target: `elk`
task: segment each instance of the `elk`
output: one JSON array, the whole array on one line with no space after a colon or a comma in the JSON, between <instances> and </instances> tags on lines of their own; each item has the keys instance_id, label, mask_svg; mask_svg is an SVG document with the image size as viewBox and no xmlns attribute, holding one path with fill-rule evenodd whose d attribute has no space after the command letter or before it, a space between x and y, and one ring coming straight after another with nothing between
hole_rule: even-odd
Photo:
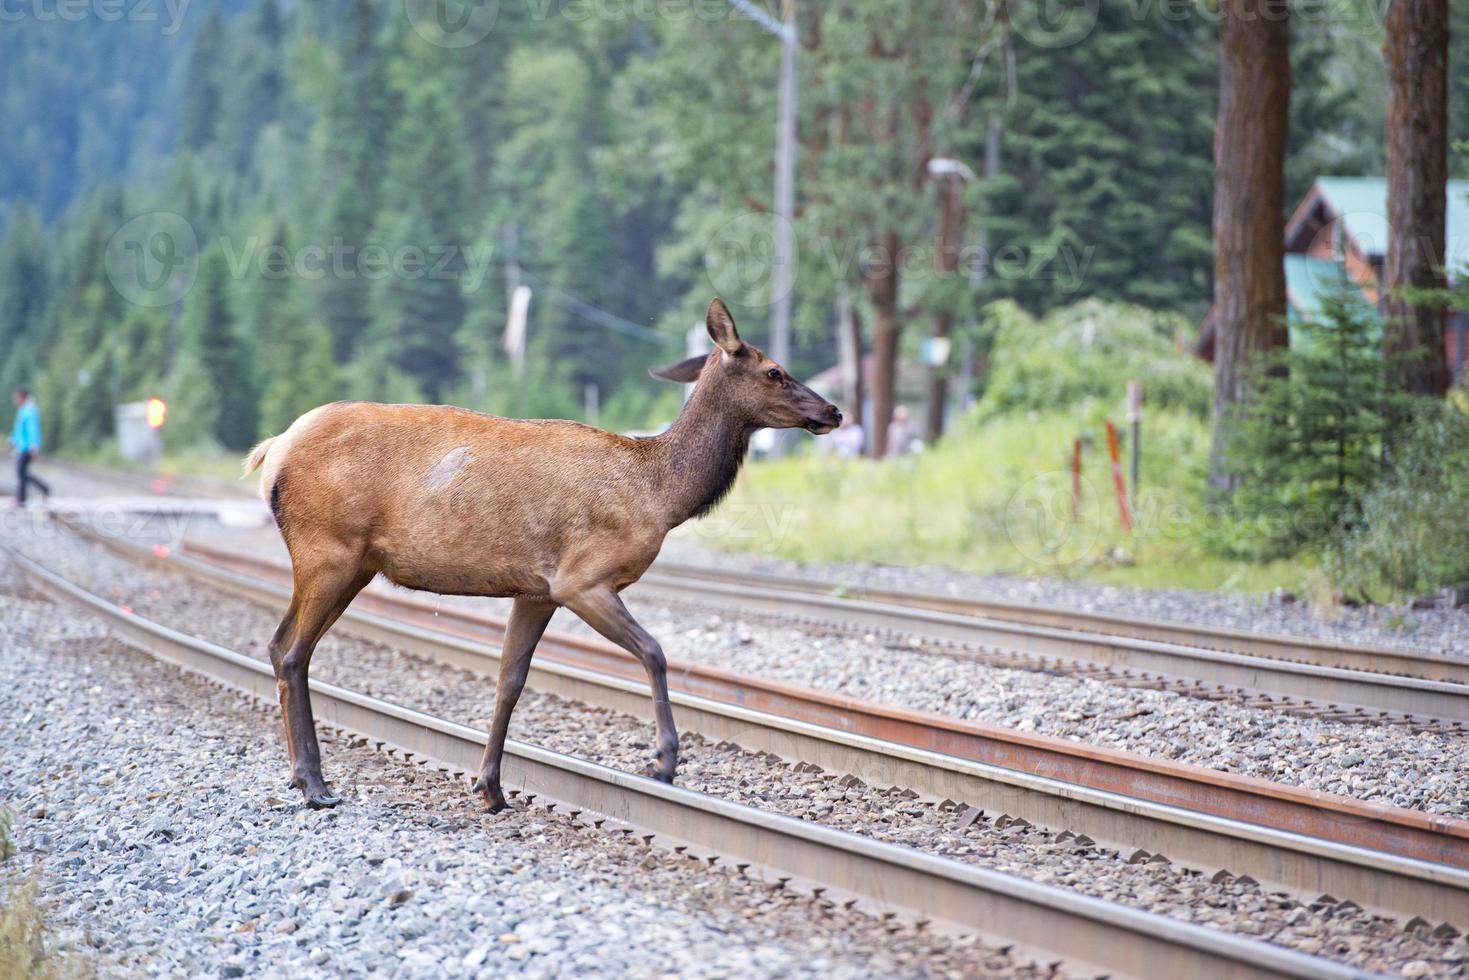
<instances>
[{"instance_id":1,"label":"elk","mask_svg":"<svg viewBox=\"0 0 1469 980\"><path fill-rule=\"evenodd\" d=\"M661 646L630 614L619 595L645 573L671 529L714 508L732 486L754 431L765 426L828 433L842 421L839 410L741 338L724 302L714 299L705 319L713 351L651 372L656 378L697 384L676 421L660 435L634 439L568 420L512 420L448 406L333 403L301 415L284 433L259 443L243 461L246 475L263 466L260 486L289 552L293 571L293 597L268 647L281 701L292 781L313 809L341 802L324 781L308 686L308 666L317 643L357 595L377 574L402 587L442 594L509 597L513 602L503 643L492 724L475 787L493 813L505 809L500 767L510 719L527 678L531 657L554 611L563 605L643 664L651 687L657 743L649 774L667 783L674 778L678 749Z\"/></svg>"}]
</instances>

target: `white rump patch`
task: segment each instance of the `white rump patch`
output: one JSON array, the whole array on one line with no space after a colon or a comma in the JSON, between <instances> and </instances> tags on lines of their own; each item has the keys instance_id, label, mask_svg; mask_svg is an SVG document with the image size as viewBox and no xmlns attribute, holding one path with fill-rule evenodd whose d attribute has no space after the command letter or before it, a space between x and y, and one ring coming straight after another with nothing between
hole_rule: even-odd
<instances>
[{"instance_id":1,"label":"white rump patch","mask_svg":"<svg viewBox=\"0 0 1469 980\"><path fill-rule=\"evenodd\" d=\"M449 451L430 469L426 477L426 484L431 490L442 490L447 489L458 473L475 458L467 445Z\"/></svg>"}]
</instances>

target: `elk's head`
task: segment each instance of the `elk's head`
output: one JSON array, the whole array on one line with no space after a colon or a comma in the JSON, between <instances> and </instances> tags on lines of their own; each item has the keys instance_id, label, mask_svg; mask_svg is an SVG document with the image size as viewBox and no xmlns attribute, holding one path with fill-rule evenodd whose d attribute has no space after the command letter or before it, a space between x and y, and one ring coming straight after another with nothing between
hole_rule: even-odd
<instances>
[{"instance_id":1,"label":"elk's head","mask_svg":"<svg viewBox=\"0 0 1469 980\"><path fill-rule=\"evenodd\" d=\"M743 342L724 302L716 297L708 308L705 325L716 349L706 356L697 356L650 371L653 377L683 383L698 382L700 394L714 395L725 409L745 419L755 428L803 428L817 435L828 433L840 424L843 415L836 407L790 375L783 366L768 358L761 350Z\"/></svg>"}]
</instances>

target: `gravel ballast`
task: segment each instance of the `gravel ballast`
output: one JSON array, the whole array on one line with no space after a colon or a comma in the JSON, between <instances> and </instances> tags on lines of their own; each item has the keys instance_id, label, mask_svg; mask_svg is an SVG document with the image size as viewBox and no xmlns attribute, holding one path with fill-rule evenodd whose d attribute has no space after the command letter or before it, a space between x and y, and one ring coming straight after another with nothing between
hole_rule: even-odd
<instances>
[{"instance_id":1,"label":"gravel ballast","mask_svg":"<svg viewBox=\"0 0 1469 980\"><path fill-rule=\"evenodd\" d=\"M464 782L324 737L330 770L350 774L350 804L324 813L305 809L284 785L284 752L276 711L178 672L110 639L99 626L28 594L0 558L0 656L8 681L0 690L0 730L5 731L6 763L0 775L0 805L14 810L19 851L0 875L37 874L57 941L107 976L316 976L480 977L588 974L644 976L1050 976L1051 968L1027 964L967 938L939 936L850 912L722 870L690 869L690 861L534 810L489 817L468 800Z\"/></svg>"},{"instance_id":2,"label":"gravel ballast","mask_svg":"<svg viewBox=\"0 0 1469 980\"><path fill-rule=\"evenodd\" d=\"M1162 861L1127 863L1129 857L1019 823L939 807L903 791L870 788L826 774L796 771L773 760L685 735L681 785L1052 883L1192 921L1206 923L1378 970L1408 968L1442 974L1460 968L1462 940L1450 933L1403 932L1398 925L1337 902L1304 904L1288 896L1264 892L1248 880L1213 881ZM61 571L148 616L260 657L275 620L271 613L198 587L170 590L174 577L127 564L94 546L71 540L46 547L46 560ZM492 683L332 633L319 648L313 676L400 701L454 720L484 726L493 694ZM512 735L629 770L640 768L649 752L651 723L527 692L515 717ZM327 749L327 778L343 772L333 749ZM355 789L349 784L343 787L353 802Z\"/></svg>"}]
</instances>

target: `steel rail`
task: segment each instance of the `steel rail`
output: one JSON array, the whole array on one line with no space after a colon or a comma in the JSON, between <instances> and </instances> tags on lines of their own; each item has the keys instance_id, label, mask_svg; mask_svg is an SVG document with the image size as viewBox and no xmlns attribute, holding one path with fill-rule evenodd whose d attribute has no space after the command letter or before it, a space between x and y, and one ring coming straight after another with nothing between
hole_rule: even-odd
<instances>
[{"instance_id":1,"label":"steel rail","mask_svg":"<svg viewBox=\"0 0 1469 980\"><path fill-rule=\"evenodd\" d=\"M1360 904L1392 914L1469 922L1469 822L1074 743L878 706L709 668L673 663L670 675L681 728L857 776L872 784L901 786L1095 838L1121 849L1143 848L1187 863L1231 872L1308 894L1350 896ZM343 629L458 668L494 676L499 652L482 644L499 642L503 619L436 608L407 597L367 590L342 618ZM643 715L649 712L647 688L639 666L610 644L547 632L533 661L529 683L536 689L605 708ZM149 559L267 607L288 601L286 566L253 557L190 545L186 548L275 579L264 581L182 555L150 552L130 542L107 539L129 557Z\"/></svg>"},{"instance_id":2,"label":"steel rail","mask_svg":"<svg viewBox=\"0 0 1469 980\"><path fill-rule=\"evenodd\" d=\"M1469 684L1469 659L1377 645L1347 644L1312 638L1078 610L1049 605L972 598L781 576L756 575L683 563L658 561L638 583L658 591L676 592L689 580L761 586L794 595L824 595L1030 625L1126 637L1224 651L1271 659Z\"/></svg>"},{"instance_id":3,"label":"steel rail","mask_svg":"<svg viewBox=\"0 0 1469 980\"><path fill-rule=\"evenodd\" d=\"M1138 977L1356 977L1364 972L1342 964L1178 920L689 791L512 740L506 744L505 782L530 798L604 815L649 832L663 842L698 848L808 886L819 887L952 928L1058 956L1079 967ZM121 639L165 661L270 703L277 688L272 670L263 662L148 621L78 587L26 557L7 549L29 582L43 594L101 617ZM476 770L485 733L332 685L312 681L313 702L321 722L425 758L457 773Z\"/></svg>"},{"instance_id":4,"label":"steel rail","mask_svg":"<svg viewBox=\"0 0 1469 980\"><path fill-rule=\"evenodd\" d=\"M1295 662L1114 635L1025 624L898 605L806 593L795 596L776 588L685 578L676 586L679 598L694 596L736 609L884 631L1053 660L1094 665L1230 687L1317 703L1325 702L1368 711L1400 714L1462 727L1469 719L1469 685Z\"/></svg>"}]
</instances>

